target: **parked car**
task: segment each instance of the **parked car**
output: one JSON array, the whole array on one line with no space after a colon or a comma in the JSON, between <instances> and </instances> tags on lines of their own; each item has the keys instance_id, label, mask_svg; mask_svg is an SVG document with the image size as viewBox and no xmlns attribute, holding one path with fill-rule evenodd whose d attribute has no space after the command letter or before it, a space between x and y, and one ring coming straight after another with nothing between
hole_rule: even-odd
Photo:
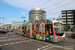
<instances>
[{"instance_id":1,"label":"parked car","mask_svg":"<svg viewBox=\"0 0 75 50\"><path fill-rule=\"evenodd\" d=\"M9 29L5 29L7 30L8 33L9 31Z\"/></svg>"},{"instance_id":2,"label":"parked car","mask_svg":"<svg viewBox=\"0 0 75 50\"><path fill-rule=\"evenodd\" d=\"M2 29L2 34L9 32L7 30L7 29Z\"/></svg>"},{"instance_id":3,"label":"parked car","mask_svg":"<svg viewBox=\"0 0 75 50\"><path fill-rule=\"evenodd\" d=\"M0 33L2 33L2 29L0 29Z\"/></svg>"},{"instance_id":4,"label":"parked car","mask_svg":"<svg viewBox=\"0 0 75 50\"><path fill-rule=\"evenodd\" d=\"M13 32L13 29L9 29L10 32Z\"/></svg>"}]
</instances>

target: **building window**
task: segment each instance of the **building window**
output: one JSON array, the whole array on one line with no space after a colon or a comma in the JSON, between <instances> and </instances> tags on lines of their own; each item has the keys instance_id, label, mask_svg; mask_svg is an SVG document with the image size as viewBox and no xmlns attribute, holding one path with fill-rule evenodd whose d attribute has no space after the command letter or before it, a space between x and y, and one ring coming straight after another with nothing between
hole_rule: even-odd
<instances>
[{"instance_id":1,"label":"building window","mask_svg":"<svg viewBox=\"0 0 75 50\"><path fill-rule=\"evenodd\" d=\"M67 19L67 21L73 21L73 19Z\"/></svg>"},{"instance_id":2,"label":"building window","mask_svg":"<svg viewBox=\"0 0 75 50\"><path fill-rule=\"evenodd\" d=\"M72 14L66 14L69 15L74 15Z\"/></svg>"},{"instance_id":3,"label":"building window","mask_svg":"<svg viewBox=\"0 0 75 50\"><path fill-rule=\"evenodd\" d=\"M74 11L72 11L67 11L67 13L70 13Z\"/></svg>"},{"instance_id":4,"label":"building window","mask_svg":"<svg viewBox=\"0 0 75 50\"><path fill-rule=\"evenodd\" d=\"M69 16L66 18L73 18L73 16Z\"/></svg>"},{"instance_id":5,"label":"building window","mask_svg":"<svg viewBox=\"0 0 75 50\"><path fill-rule=\"evenodd\" d=\"M62 14L62 16L66 16L66 14Z\"/></svg>"},{"instance_id":6,"label":"building window","mask_svg":"<svg viewBox=\"0 0 75 50\"><path fill-rule=\"evenodd\" d=\"M43 15L46 15L44 12Z\"/></svg>"},{"instance_id":7,"label":"building window","mask_svg":"<svg viewBox=\"0 0 75 50\"><path fill-rule=\"evenodd\" d=\"M61 13L67 13L65 11Z\"/></svg>"},{"instance_id":8,"label":"building window","mask_svg":"<svg viewBox=\"0 0 75 50\"><path fill-rule=\"evenodd\" d=\"M63 22L63 24L66 24L66 22Z\"/></svg>"},{"instance_id":9,"label":"building window","mask_svg":"<svg viewBox=\"0 0 75 50\"><path fill-rule=\"evenodd\" d=\"M38 19L38 17L35 18Z\"/></svg>"},{"instance_id":10,"label":"building window","mask_svg":"<svg viewBox=\"0 0 75 50\"><path fill-rule=\"evenodd\" d=\"M63 17L61 18L65 18L67 17Z\"/></svg>"},{"instance_id":11,"label":"building window","mask_svg":"<svg viewBox=\"0 0 75 50\"><path fill-rule=\"evenodd\" d=\"M67 22L67 24L73 24L73 22Z\"/></svg>"},{"instance_id":12,"label":"building window","mask_svg":"<svg viewBox=\"0 0 75 50\"><path fill-rule=\"evenodd\" d=\"M65 21L67 20L63 20L61 21Z\"/></svg>"}]
</instances>

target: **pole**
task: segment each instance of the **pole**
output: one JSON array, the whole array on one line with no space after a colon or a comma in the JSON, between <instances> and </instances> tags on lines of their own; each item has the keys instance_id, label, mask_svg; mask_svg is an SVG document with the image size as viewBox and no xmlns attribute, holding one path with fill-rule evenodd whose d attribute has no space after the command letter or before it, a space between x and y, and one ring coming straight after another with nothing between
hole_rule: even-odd
<instances>
[{"instance_id":1,"label":"pole","mask_svg":"<svg viewBox=\"0 0 75 50\"><path fill-rule=\"evenodd\" d=\"M25 24L26 19L27 18L25 17L21 17L21 18L25 18L25 19L23 19Z\"/></svg>"},{"instance_id":2,"label":"pole","mask_svg":"<svg viewBox=\"0 0 75 50\"><path fill-rule=\"evenodd\" d=\"M3 18L3 26L4 24L4 16Z\"/></svg>"},{"instance_id":3,"label":"pole","mask_svg":"<svg viewBox=\"0 0 75 50\"><path fill-rule=\"evenodd\" d=\"M0 22L0 26L1 28L1 24Z\"/></svg>"}]
</instances>

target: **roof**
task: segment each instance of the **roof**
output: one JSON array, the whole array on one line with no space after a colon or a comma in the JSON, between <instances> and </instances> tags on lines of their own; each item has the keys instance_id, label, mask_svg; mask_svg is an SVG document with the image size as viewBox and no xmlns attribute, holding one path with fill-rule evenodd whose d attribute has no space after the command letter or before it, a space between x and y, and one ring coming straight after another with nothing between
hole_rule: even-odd
<instances>
[{"instance_id":1,"label":"roof","mask_svg":"<svg viewBox=\"0 0 75 50\"><path fill-rule=\"evenodd\" d=\"M31 11L40 10L44 11L44 9L37 7L32 9L31 10Z\"/></svg>"}]
</instances>

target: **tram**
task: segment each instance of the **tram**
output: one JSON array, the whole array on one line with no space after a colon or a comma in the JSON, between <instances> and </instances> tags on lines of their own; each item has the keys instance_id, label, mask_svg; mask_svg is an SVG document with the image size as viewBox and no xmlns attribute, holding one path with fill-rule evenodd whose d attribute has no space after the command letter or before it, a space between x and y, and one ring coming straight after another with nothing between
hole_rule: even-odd
<instances>
[{"instance_id":1,"label":"tram","mask_svg":"<svg viewBox=\"0 0 75 50\"><path fill-rule=\"evenodd\" d=\"M17 28L17 33L19 34L27 37L36 39L41 40L52 42L60 42L65 40L65 35L63 26L61 21L51 20L40 20L42 21L37 21L34 23L25 23L21 25L20 24Z\"/></svg>"}]
</instances>

